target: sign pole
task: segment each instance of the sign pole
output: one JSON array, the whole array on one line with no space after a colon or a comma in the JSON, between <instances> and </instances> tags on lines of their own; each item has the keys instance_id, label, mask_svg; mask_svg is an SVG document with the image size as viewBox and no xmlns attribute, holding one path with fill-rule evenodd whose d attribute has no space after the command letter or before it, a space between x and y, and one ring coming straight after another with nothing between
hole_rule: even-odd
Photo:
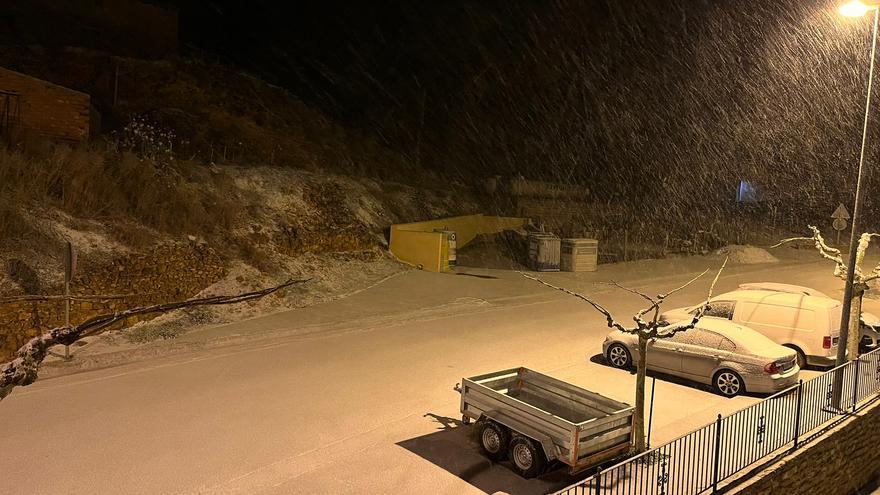
<instances>
[{"instance_id":1,"label":"sign pole","mask_svg":"<svg viewBox=\"0 0 880 495\"><path fill-rule=\"evenodd\" d=\"M650 402L649 415L648 427L647 438L647 448L650 449L651 441L651 435L653 415L654 403L654 397L656 381L656 377L652 376L651 398Z\"/></svg>"},{"instance_id":2,"label":"sign pole","mask_svg":"<svg viewBox=\"0 0 880 495\"><path fill-rule=\"evenodd\" d=\"M76 268L76 254L72 244L68 241L66 245L64 261L65 265L64 296L64 324L65 328L69 328L70 324L70 307L71 303L70 292L70 283ZM70 360L70 352L69 345L65 345L64 360Z\"/></svg>"}]
</instances>

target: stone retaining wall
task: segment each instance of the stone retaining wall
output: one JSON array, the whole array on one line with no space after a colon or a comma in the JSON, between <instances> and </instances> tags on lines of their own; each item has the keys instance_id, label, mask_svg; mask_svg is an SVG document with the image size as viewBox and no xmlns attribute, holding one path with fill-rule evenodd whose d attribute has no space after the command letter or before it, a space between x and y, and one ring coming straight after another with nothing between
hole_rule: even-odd
<instances>
[{"instance_id":1,"label":"stone retaining wall","mask_svg":"<svg viewBox=\"0 0 880 495\"><path fill-rule=\"evenodd\" d=\"M772 464L743 484L733 489L727 493L742 495L783 494L788 495L850 495L880 475L880 402L876 402L871 406L866 408L794 453Z\"/></svg>"},{"instance_id":2,"label":"stone retaining wall","mask_svg":"<svg viewBox=\"0 0 880 495\"><path fill-rule=\"evenodd\" d=\"M71 285L71 294L76 295L106 295L131 294L135 296L121 299L74 301L71 306L71 322L75 324L97 315L136 307L180 300L190 298L225 275L225 268L219 256L206 245L194 244L162 244L148 252L121 256L108 261L94 261L80 268ZM59 300L47 301L21 301L9 303L0 303L0 351L1 361L10 356L30 338L49 329L63 325L64 303ZM44 292L50 294L62 294L63 290L60 286ZM138 321L136 316L125 322L123 326L129 326Z\"/></svg>"}]
</instances>

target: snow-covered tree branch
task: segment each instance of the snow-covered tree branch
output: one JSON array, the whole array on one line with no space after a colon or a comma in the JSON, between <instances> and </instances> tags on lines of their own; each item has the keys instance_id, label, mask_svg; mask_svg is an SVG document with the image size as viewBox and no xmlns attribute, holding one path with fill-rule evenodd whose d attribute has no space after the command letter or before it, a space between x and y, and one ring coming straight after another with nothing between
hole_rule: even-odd
<instances>
[{"instance_id":1,"label":"snow-covered tree branch","mask_svg":"<svg viewBox=\"0 0 880 495\"><path fill-rule=\"evenodd\" d=\"M840 250L832 247L828 246L821 233L817 227L811 225L807 227L813 232L813 237L799 237L784 239L770 248L776 248L788 243L802 241L813 242L819 254L824 258L835 263L835 270L834 275L842 279L846 279L847 273L847 267ZM865 249L868 247L865 244Z\"/></svg>"},{"instance_id":2,"label":"snow-covered tree branch","mask_svg":"<svg viewBox=\"0 0 880 495\"><path fill-rule=\"evenodd\" d=\"M603 306L585 295L566 288L557 286L523 272L518 272L524 277L583 300L605 316L607 326L625 333L638 335L639 357L637 364L636 395L636 407L633 426L635 443L634 448L638 453L645 449L644 419L645 409L645 381L647 362L648 342L653 339L669 338L678 333L693 329L699 322L709 305L714 289L727 262L726 258L710 285L705 303L694 312L691 320L671 323L660 320L660 308L669 297L691 285L707 273L708 269L691 279L681 286L653 297L638 290L626 287L615 282L609 282L614 286L637 296L647 301L650 305L633 315L634 327L627 327L617 322L611 313ZM647 321L644 316L652 312L651 318Z\"/></svg>"},{"instance_id":3,"label":"snow-covered tree branch","mask_svg":"<svg viewBox=\"0 0 880 495\"><path fill-rule=\"evenodd\" d=\"M143 307L108 314L98 315L78 325L55 328L31 339L16 352L17 358L0 366L0 400L8 396L14 387L31 385L37 378L39 367L48 354L51 347L58 344L69 345L84 337L94 334L117 322L121 321L132 316L166 312L181 308L210 305L222 305L233 304L261 298L296 284L307 282L307 280L289 280L282 284L256 291L236 295L214 296Z\"/></svg>"},{"instance_id":4,"label":"snow-covered tree branch","mask_svg":"<svg viewBox=\"0 0 880 495\"><path fill-rule=\"evenodd\" d=\"M613 317L609 311L599 304L593 301L587 297L581 294L562 287L556 286L540 279L520 271L518 272L526 278L533 280L553 289L558 290L578 298L593 306L594 308L605 316L609 327L618 329L623 332L632 333L632 330L628 329L619 323L615 321Z\"/></svg>"},{"instance_id":5,"label":"snow-covered tree branch","mask_svg":"<svg viewBox=\"0 0 880 495\"><path fill-rule=\"evenodd\" d=\"M847 339L847 351L853 360L858 355L860 335L862 299L868 287L868 283L880 277L880 263L867 274L863 271L862 267L866 253L871 241L875 237L880 237L878 233L862 233L859 238L856 250L855 262L853 268L853 297ZM847 264L848 260L844 260L840 250L829 247L825 242L818 228L814 226L808 226L813 233L813 237L801 237L785 239L773 246L775 248L790 242L801 241L809 241L814 243L817 250L822 257L835 263L834 276L846 281L849 268Z\"/></svg>"}]
</instances>

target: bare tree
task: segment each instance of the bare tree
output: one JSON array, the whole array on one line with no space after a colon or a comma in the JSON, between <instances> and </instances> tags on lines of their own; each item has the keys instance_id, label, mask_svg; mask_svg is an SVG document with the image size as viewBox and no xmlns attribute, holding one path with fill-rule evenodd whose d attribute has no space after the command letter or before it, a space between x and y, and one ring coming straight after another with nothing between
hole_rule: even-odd
<instances>
[{"instance_id":1,"label":"bare tree","mask_svg":"<svg viewBox=\"0 0 880 495\"><path fill-rule=\"evenodd\" d=\"M134 308L129 310L96 316L76 326L57 327L31 339L16 352L17 358L0 366L0 400L6 397L17 386L27 386L36 381L40 365L47 356L51 347L59 344L70 345L84 337L95 334L115 323L136 315L162 313L182 308L209 305L220 305L233 304L261 298L293 285L307 282L307 280L289 280L282 284L256 291L236 295L214 296L143 307Z\"/></svg>"},{"instance_id":2,"label":"bare tree","mask_svg":"<svg viewBox=\"0 0 880 495\"><path fill-rule=\"evenodd\" d=\"M617 321L608 310L585 295L554 285L523 272L518 272L523 276L553 289L558 290L583 300L605 316L608 327L629 334L637 335L639 354L636 366L636 403L633 421L634 451L639 453L645 450L645 384L648 344L653 339L663 339L694 328L708 307L715 286L727 262L726 258L709 288L706 302L695 311L692 319L679 322L670 323L660 320L660 308L667 298L689 286L708 272L708 269L681 286L662 294L652 297L640 291L611 282L614 286L645 299L650 304L633 316L635 326L627 327Z\"/></svg>"},{"instance_id":3,"label":"bare tree","mask_svg":"<svg viewBox=\"0 0 880 495\"><path fill-rule=\"evenodd\" d=\"M853 289L853 307L850 312L847 345L847 350L851 359L855 359L859 354L861 308L864 294L869 289L868 282L880 278L880 264L867 273L862 270L862 266L867 249L873 237L880 237L878 233L863 233L859 239L856 255ZM833 275L845 281L847 277L849 268L840 250L827 245L819 229L813 225L808 227L813 233L812 237L799 237L784 239L771 248L775 248L787 243L799 241L808 241L814 243L816 249L821 257L833 262L835 266Z\"/></svg>"}]
</instances>

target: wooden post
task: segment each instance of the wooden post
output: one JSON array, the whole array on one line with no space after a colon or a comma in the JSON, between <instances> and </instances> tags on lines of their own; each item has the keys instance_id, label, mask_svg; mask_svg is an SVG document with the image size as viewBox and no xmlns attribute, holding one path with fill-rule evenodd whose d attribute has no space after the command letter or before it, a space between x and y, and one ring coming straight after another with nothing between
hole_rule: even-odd
<instances>
[{"instance_id":1,"label":"wooden post","mask_svg":"<svg viewBox=\"0 0 880 495\"><path fill-rule=\"evenodd\" d=\"M625 229L624 234L624 246L623 261L627 261L628 257L628 229Z\"/></svg>"}]
</instances>

